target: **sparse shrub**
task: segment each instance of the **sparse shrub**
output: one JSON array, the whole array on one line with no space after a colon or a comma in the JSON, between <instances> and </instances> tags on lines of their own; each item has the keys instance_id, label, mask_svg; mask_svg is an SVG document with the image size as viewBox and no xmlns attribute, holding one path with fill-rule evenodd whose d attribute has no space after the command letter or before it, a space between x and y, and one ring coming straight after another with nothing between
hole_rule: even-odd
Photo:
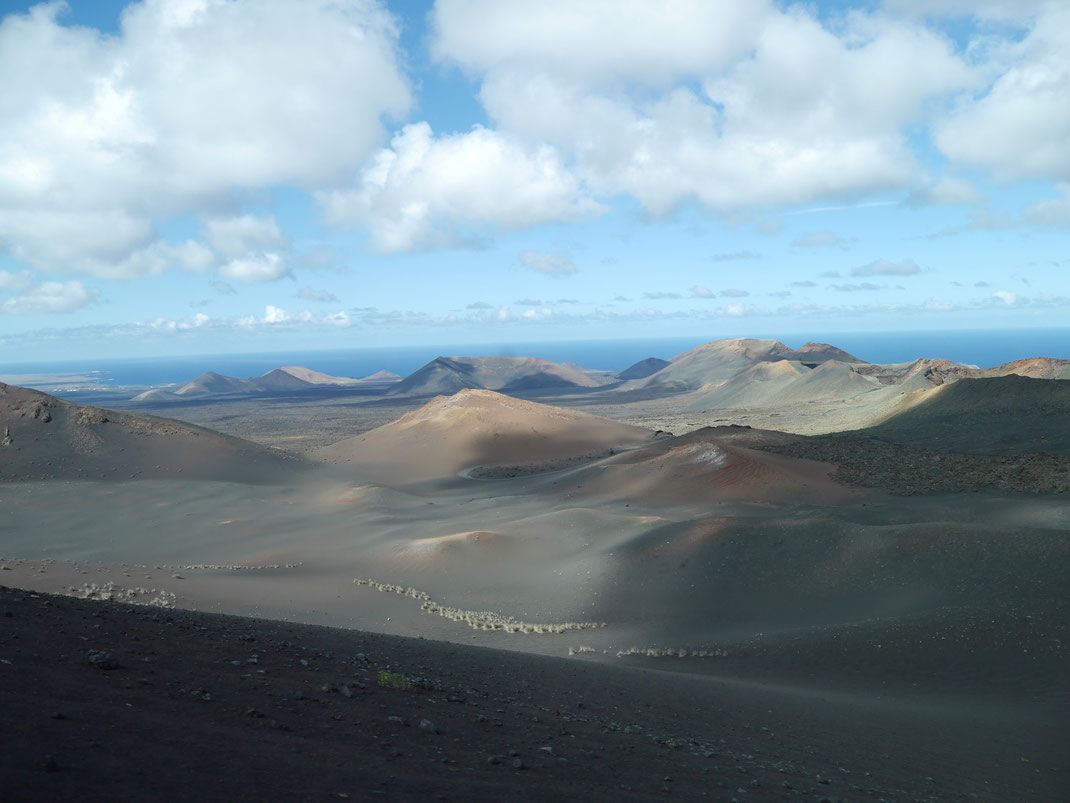
<instances>
[{"instance_id":1,"label":"sparse shrub","mask_svg":"<svg viewBox=\"0 0 1070 803\"><path fill-rule=\"evenodd\" d=\"M386 688L398 690L406 690L410 688L411 684L404 674L383 670L378 673L377 680L379 686Z\"/></svg>"}]
</instances>

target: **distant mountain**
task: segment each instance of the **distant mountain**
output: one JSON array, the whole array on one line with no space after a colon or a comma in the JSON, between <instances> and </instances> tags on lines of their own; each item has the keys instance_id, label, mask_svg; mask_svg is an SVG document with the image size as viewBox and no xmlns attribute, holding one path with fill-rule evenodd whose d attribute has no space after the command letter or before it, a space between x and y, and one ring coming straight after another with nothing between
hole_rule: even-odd
<instances>
[{"instance_id":1,"label":"distant mountain","mask_svg":"<svg viewBox=\"0 0 1070 803\"><path fill-rule=\"evenodd\" d=\"M333 376L298 366L287 366L270 371L260 376L245 380L226 376L213 372L206 372L192 381L180 386L170 386L148 390L133 397L132 401L151 402L180 401L184 398L231 394L249 394L267 392L299 392L325 387L350 387L388 385L401 380L398 375L385 371L380 371L362 379Z\"/></svg>"},{"instance_id":2,"label":"distant mountain","mask_svg":"<svg viewBox=\"0 0 1070 803\"><path fill-rule=\"evenodd\" d=\"M983 372L985 376L1005 376L1011 374L1040 379L1057 379L1070 380L1070 360L1040 357L1034 358L1020 359Z\"/></svg>"},{"instance_id":3,"label":"distant mountain","mask_svg":"<svg viewBox=\"0 0 1070 803\"><path fill-rule=\"evenodd\" d=\"M464 389L482 389L506 392L558 387L597 387L607 382L601 375L542 359L529 357L438 357L401 381L390 391L392 395L430 395L451 394Z\"/></svg>"},{"instance_id":4,"label":"distant mountain","mask_svg":"<svg viewBox=\"0 0 1070 803\"><path fill-rule=\"evenodd\" d=\"M806 363L818 363L832 360L843 363L863 363L864 361L836 347L826 344L809 342L793 352L795 353L787 359L794 359Z\"/></svg>"},{"instance_id":5,"label":"distant mountain","mask_svg":"<svg viewBox=\"0 0 1070 803\"><path fill-rule=\"evenodd\" d=\"M259 389L269 391L295 391L306 390L316 387L316 383L309 382L284 369L275 369L260 376L248 380L250 384Z\"/></svg>"},{"instance_id":6,"label":"distant mountain","mask_svg":"<svg viewBox=\"0 0 1070 803\"><path fill-rule=\"evenodd\" d=\"M776 340L727 339L707 343L677 357L668 365L640 382L639 387L656 388L680 391L695 390L705 385L730 379L758 362L776 361L786 359L785 355L794 353L790 348Z\"/></svg>"},{"instance_id":7,"label":"distant mountain","mask_svg":"<svg viewBox=\"0 0 1070 803\"><path fill-rule=\"evenodd\" d=\"M781 342L773 339L762 340L743 338L739 339L726 339L710 342L677 357L669 364L646 378L638 387L662 388L680 391L695 390L711 384L727 381L759 363L774 362L795 362L811 367L830 361L846 364L864 364L862 360L834 346L818 343L807 343L796 351Z\"/></svg>"},{"instance_id":8,"label":"distant mountain","mask_svg":"<svg viewBox=\"0 0 1070 803\"><path fill-rule=\"evenodd\" d=\"M669 361L659 358L653 357L649 357L634 364L616 375L619 380L632 380L645 378L659 371L669 365Z\"/></svg>"},{"instance_id":9,"label":"distant mountain","mask_svg":"<svg viewBox=\"0 0 1070 803\"><path fill-rule=\"evenodd\" d=\"M170 478L258 483L285 481L307 463L282 452L204 428L169 419L74 404L34 390L0 383L0 480L49 479L123 479Z\"/></svg>"},{"instance_id":10,"label":"distant mountain","mask_svg":"<svg viewBox=\"0 0 1070 803\"><path fill-rule=\"evenodd\" d=\"M211 394L242 393L256 392L259 388L248 381L226 376L213 372L206 372L174 392L179 396L198 396Z\"/></svg>"}]
</instances>

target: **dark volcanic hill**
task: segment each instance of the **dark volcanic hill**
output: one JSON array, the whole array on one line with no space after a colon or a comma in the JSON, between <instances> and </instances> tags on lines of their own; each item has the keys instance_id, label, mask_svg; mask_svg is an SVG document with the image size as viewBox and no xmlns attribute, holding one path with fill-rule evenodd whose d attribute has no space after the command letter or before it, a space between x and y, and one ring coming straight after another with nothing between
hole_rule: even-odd
<instances>
[{"instance_id":1,"label":"dark volcanic hill","mask_svg":"<svg viewBox=\"0 0 1070 803\"><path fill-rule=\"evenodd\" d=\"M599 376L548 360L530 357L438 357L401 381L390 390L391 395L448 395L463 389L481 389L505 392L543 388L596 387L605 382Z\"/></svg>"},{"instance_id":2,"label":"dark volcanic hill","mask_svg":"<svg viewBox=\"0 0 1070 803\"><path fill-rule=\"evenodd\" d=\"M175 395L186 396L194 396L221 393L246 393L256 391L258 388L248 381L222 375L215 372L206 372L175 391Z\"/></svg>"},{"instance_id":3,"label":"dark volcanic hill","mask_svg":"<svg viewBox=\"0 0 1070 803\"><path fill-rule=\"evenodd\" d=\"M1070 380L1038 379L1010 374L992 378L965 378L932 391L921 402L877 425L858 432L879 439L912 446L923 446L967 454L1021 454L1035 452L1052 452L1070 454Z\"/></svg>"},{"instance_id":4,"label":"dark volcanic hill","mask_svg":"<svg viewBox=\"0 0 1070 803\"><path fill-rule=\"evenodd\" d=\"M649 357L634 364L616 375L618 379L625 380L643 379L657 372L669 365L669 361L654 357Z\"/></svg>"},{"instance_id":5,"label":"dark volcanic hill","mask_svg":"<svg viewBox=\"0 0 1070 803\"><path fill-rule=\"evenodd\" d=\"M101 479L178 477L188 479L208 479L252 483L283 481L306 464L297 458L241 439L177 421L74 404L33 390L0 383L0 480L74 478Z\"/></svg>"}]
</instances>

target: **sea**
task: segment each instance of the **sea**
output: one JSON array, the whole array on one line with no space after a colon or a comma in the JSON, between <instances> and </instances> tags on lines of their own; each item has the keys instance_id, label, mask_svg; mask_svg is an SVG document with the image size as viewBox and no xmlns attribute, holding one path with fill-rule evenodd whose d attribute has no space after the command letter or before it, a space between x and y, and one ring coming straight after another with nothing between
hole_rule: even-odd
<instances>
[{"instance_id":1,"label":"sea","mask_svg":"<svg viewBox=\"0 0 1070 803\"><path fill-rule=\"evenodd\" d=\"M187 382L207 371L240 378L256 377L281 366L301 366L335 376L363 377L384 369L405 377L438 356L532 356L559 362L571 362L593 369L620 371L647 357L670 358L722 336L696 336L690 337L432 345L382 348L361 348L230 354L225 353L145 358L56 360L21 363L0 361L0 375L29 374L92 374L94 383L102 386L147 388ZM865 361L876 363L901 363L922 357L941 358L985 368L1027 357L1047 357L1070 359L1070 327L1003 330L967 330L876 332L757 333L748 337L773 337L795 348L809 341L832 344Z\"/></svg>"}]
</instances>

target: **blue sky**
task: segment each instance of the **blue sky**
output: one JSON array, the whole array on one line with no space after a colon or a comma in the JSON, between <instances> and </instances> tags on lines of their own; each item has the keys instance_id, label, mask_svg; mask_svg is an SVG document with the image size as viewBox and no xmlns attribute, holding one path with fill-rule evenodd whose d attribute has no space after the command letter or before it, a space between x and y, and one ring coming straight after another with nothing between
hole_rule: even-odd
<instances>
[{"instance_id":1,"label":"blue sky","mask_svg":"<svg viewBox=\"0 0 1070 803\"><path fill-rule=\"evenodd\" d=\"M557 1L521 4L474 0L380 4L369 0L159 0L131 3L71 1L65 5L0 2L0 360L599 338L1064 326L1070 316L1070 11L1065 2L989 0L901 0L853 3Z\"/></svg>"}]
</instances>

